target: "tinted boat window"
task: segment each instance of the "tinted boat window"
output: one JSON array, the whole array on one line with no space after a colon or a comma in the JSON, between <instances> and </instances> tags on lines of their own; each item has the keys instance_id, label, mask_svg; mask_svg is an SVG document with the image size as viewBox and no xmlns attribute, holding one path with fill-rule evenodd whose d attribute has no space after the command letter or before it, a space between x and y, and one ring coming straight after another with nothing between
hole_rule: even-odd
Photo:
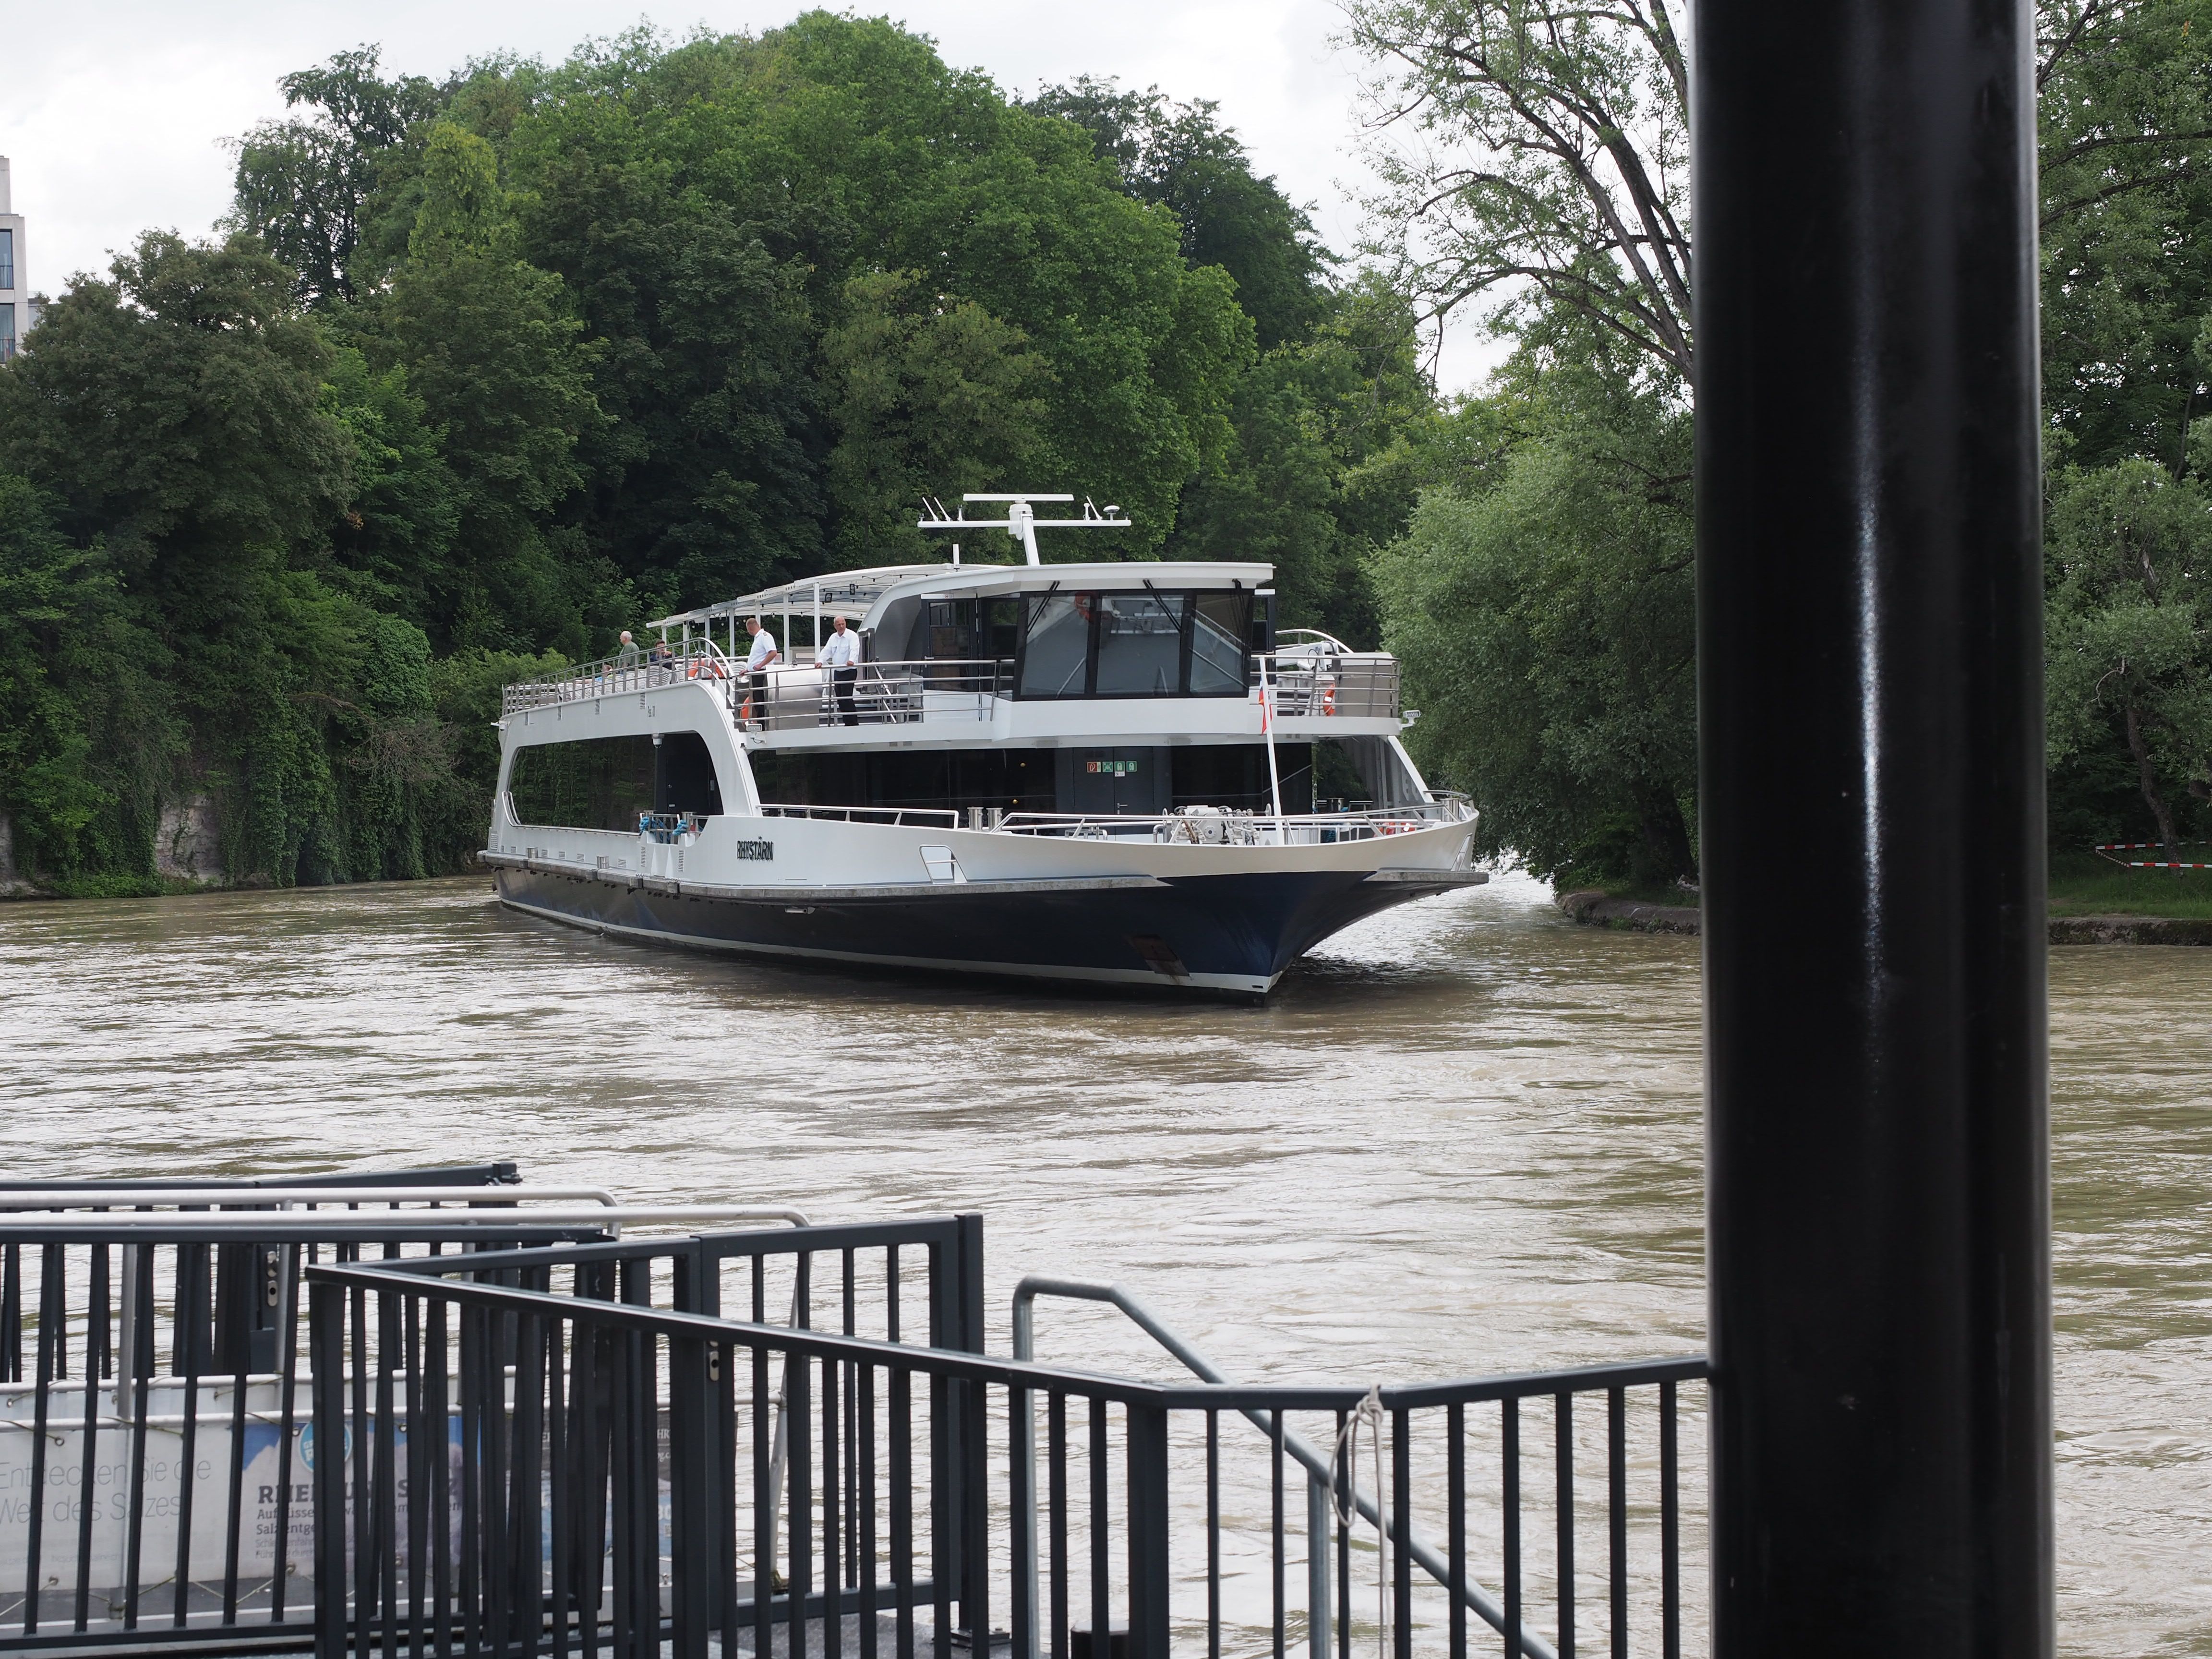
<instances>
[{"instance_id":1,"label":"tinted boat window","mask_svg":"<svg viewBox=\"0 0 2212 1659\"><path fill-rule=\"evenodd\" d=\"M992 659L1011 663L1017 654L1020 631L1021 607L1018 596L987 599L981 603L982 655Z\"/></svg>"},{"instance_id":2,"label":"tinted boat window","mask_svg":"<svg viewBox=\"0 0 2212 1659\"><path fill-rule=\"evenodd\" d=\"M1243 696L1247 687L1247 658L1244 642L1250 630L1253 595L1248 592L1197 593L1193 626L1188 690L1191 696Z\"/></svg>"},{"instance_id":3,"label":"tinted boat window","mask_svg":"<svg viewBox=\"0 0 2212 1659\"><path fill-rule=\"evenodd\" d=\"M1024 697L1075 697L1085 695L1094 595L1049 593L1028 596L1018 695Z\"/></svg>"},{"instance_id":4,"label":"tinted boat window","mask_svg":"<svg viewBox=\"0 0 2212 1659\"><path fill-rule=\"evenodd\" d=\"M975 636L975 603L973 599L926 600L926 657L942 661L970 659L977 655Z\"/></svg>"},{"instance_id":5,"label":"tinted boat window","mask_svg":"<svg viewBox=\"0 0 2212 1659\"><path fill-rule=\"evenodd\" d=\"M515 752L507 787L516 820L525 824L636 832L640 813L656 811L714 816L723 811L713 758L698 732L666 732L658 751L648 735L596 738L522 747Z\"/></svg>"},{"instance_id":6,"label":"tinted boat window","mask_svg":"<svg viewBox=\"0 0 2212 1659\"><path fill-rule=\"evenodd\" d=\"M1145 592L1103 594L1099 602L1098 647L1095 696L1174 696L1180 690L1182 634L1186 595Z\"/></svg>"}]
</instances>

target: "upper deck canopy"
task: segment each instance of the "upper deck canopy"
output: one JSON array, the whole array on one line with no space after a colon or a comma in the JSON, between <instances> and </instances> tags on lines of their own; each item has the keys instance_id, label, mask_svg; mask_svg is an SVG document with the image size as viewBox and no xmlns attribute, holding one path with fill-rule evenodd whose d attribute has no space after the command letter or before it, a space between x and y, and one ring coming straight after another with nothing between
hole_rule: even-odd
<instances>
[{"instance_id":1,"label":"upper deck canopy","mask_svg":"<svg viewBox=\"0 0 2212 1659\"><path fill-rule=\"evenodd\" d=\"M687 624L708 627L719 621L751 615L836 613L859 617L859 626L870 629L884 604L902 595L980 598L1059 589L1137 591L1146 587L1182 589L1257 589L1273 579L1273 565L1254 562L1175 561L1040 565L956 564L902 565L835 572L781 585L654 621L647 626L662 630Z\"/></svg>"}]
</instances>

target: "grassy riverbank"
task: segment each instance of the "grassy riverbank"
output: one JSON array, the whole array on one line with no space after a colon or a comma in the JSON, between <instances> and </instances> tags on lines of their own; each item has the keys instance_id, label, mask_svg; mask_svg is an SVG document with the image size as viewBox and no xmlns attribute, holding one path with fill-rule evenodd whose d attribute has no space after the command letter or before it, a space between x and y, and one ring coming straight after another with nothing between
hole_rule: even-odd
<instances>
[{"instance_id":1,"label":"grassy riverbank","mask_svg":"<svg viewBox=\"0 0 2212 1659\"><path fill-rule=\"evenodd\" d=\"M2053 916L2126 915L2212 920L2212 871L2126 870L2094 854L2082 853L2052 857L2048 912ZM2182 848L2180 857L2204 860L2212 848Z\"/></svg>"},{"instance_id":2,"label":"grassy riverbank","mask_svg":"<svg viewBox=\"0 0 2212 1659\"><path fill-rule=\"evenodd\" d=\"M2118 916L2212 920L2212 872L2125 869L2089 852L2052 856L2047 909L2052 917ZM1557 882L1557 891L1602 890L1611 897L1654 905L1696 907L1698 895L1672 885L1641 886L1626 880L1594 880L1568 872ZM2182 857L2207 858L2212 848L2183 849Z\"/></svg>"}]
</instances>

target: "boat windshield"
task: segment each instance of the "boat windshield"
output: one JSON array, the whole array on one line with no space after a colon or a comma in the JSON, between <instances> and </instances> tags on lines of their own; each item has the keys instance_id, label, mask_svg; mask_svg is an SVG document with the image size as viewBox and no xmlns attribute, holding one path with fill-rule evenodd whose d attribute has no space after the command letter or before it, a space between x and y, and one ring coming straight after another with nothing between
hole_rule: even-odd
<instances>
[{"instance_id":1,"label":"boat windshield","mask_svg":"<svg viewBox=\"0 0 2212 1659\"><path fill-rule=\"evenodd\" d=\"M1084 696L1095 599L1090 594L1049 593L1029 597L1018 695L1024 697L1043 698Z\"/></svg>"},{"instance_id":2,"label":"boat windshield","mask_svg":"<svg viewBox=\"0 0 2212 1659\"><path fill-rule=\"evenodd\" d=\"M1103 594L1100 606L1095 696L1172 696L1180 689L1182 632L1188 595L1143 592Z\"/></svg>"},{"instance_id":3,"label":"boat windshield","mask_svg":"<svg viewBox=\"0 0 2212 1659\"><path fill-rule=\"evenodd\" d=\"M1034 594L1026 595L1017 696L1026 699L1243 696L1248 686L1248 644L1255 596L1249 591L1146 591Z\"/></svg>"}]
</instances>

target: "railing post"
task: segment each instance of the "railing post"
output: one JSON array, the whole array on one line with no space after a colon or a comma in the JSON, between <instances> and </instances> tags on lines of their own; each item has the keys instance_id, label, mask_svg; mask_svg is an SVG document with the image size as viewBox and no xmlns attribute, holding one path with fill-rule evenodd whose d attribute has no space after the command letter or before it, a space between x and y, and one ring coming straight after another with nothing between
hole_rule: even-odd
<instances>
[{"instance_id":1,"label":"railing post","mask_svg":"<svg viewBox=\"0 0 2212 1659\"><path fill-rule=\"evenodd\" d=\"M312 1467L314 1528L315 1641L318 1659L346 1659L347 1542L349 1516L344 1478L347 1432L343 1389L345 1291L338 1285L317 1282L310 1291L310 1331L312 1426L315 1446Z\"/></svg>"},{"instance_id":2,"label":"railing post","mask_svg":"<svg viewBox=\"0 0 2212 1659\"><path fill-rule=\"evenodd\" d=\"M945 1523L949 1534L937 1542L945 1553L939 1559L959 1591L958 1626L975 1632L988 1616L988 1529L989 1510L987 1406L981 1385L949 1380L945 1389L949 1407L945 1429L947 1465L953 1476ZM975 1213L957 1215L951 1248L932 1249L932 1341L936 1346L978 1353L984 1352L983 1216ZM988 1629L975 1638L988 1642Z\"/></svg>"},{"instance_id":3,"label":"railing post","mask_svg":"<svg viewBox=\"0 0 2212 1659\"><path fill-rule=\"evenodd\" d=\"M1130 1403L1126 1414L1128 1554L1128 1659L1170 1659L1168 1414L1164 1408ZM1105 1659L1111 1643L1093 1632L1091 1659Z\"/></svg>"},{"instance_id":4,"label":"railing post","mask_svg":"<svg viewBox=\"0 0 2212 1659\"><path fill-rule=\"evenodd\" d=\"M713 1618L709 1585L714 1576L709 1534L708 1498L715 1463L709 1425L712 1394L707 1373L707 1344L688 1337L671 1341L670 1364L669 1458L671 1479L671 1560L673 1659L705 1659Z\"/></svg>"},{"instance_id":5,"label":"railing post","mask_svg":"<svg viewBox=\"0 0 2212 1659\"><path fill-rule=\"evenodd\" d=\"M1333 1629L1330 1537L1333 1522L1328 1492L1322 1480L1309 1472L1307 1480L1308 1591L1309 1649L1311 1659L1329 1659Z\"/></svg>"},{"instance_id":6,"label":"railing post","mask_svg":"<svg viewBox=\"0 0 2212 1659\"><path fill-rule=\"evenodd\" d=\"M1034 1402L1033 1391L1019 1387L1009 1389L1009 1504L1012 1531L1012 1659L1037 1659L1038 1589Z\"/></svg>"}]
</instances>

